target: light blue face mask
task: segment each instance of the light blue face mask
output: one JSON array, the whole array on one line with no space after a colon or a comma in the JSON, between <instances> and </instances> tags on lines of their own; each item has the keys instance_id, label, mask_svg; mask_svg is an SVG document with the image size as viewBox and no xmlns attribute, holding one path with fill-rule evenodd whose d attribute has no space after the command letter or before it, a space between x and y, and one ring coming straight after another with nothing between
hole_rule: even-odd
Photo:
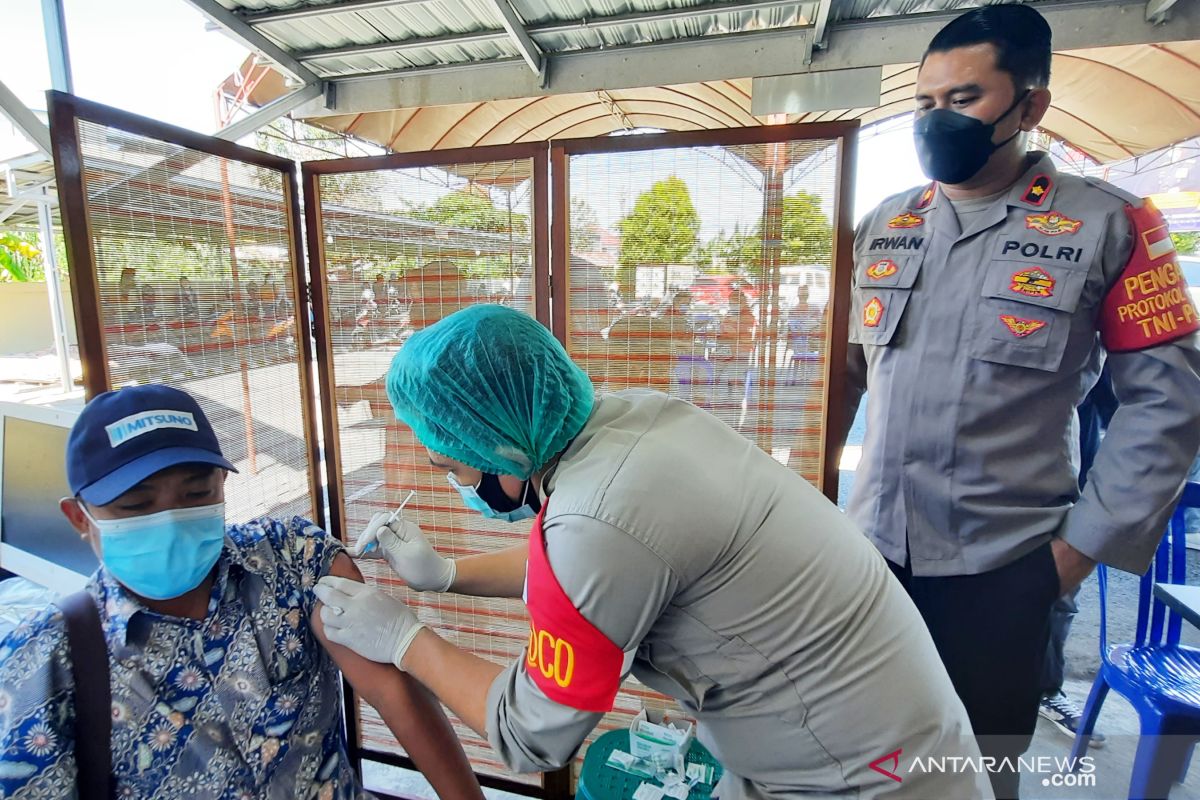
<instances>
[{"instance_id":1,"label":"light blue face mask","mask_svg":"<svg viewBox=\"0 0 1200 800\"><path fill-rule=\"evenodd\" d=\"M160 600L176 598L197 587L213 568L222 550L225 531L225 505L220 504L169 510L145 516L111 520L95 518L84 509L85 513L99 531L102 562L110 574L131 591L145 598Z\"/></svg>"},{"instance_id":2,"label":"light blue face mask","mask_svg":"<svg viewBox=\"0 0 1200 800\"><path fill-rule=\"evenodd\" d=\"M470 509L478 512L487 518L512 523L536 517L537 511L527 502L512 511L499 511L495 509L477 493L478 486L465 486L459 483L452 473L448 473L447 478L452 487L457 490L466 506ZM526 497L531 489L530 483L526 481Z\"/></svg>"}]
</instances>

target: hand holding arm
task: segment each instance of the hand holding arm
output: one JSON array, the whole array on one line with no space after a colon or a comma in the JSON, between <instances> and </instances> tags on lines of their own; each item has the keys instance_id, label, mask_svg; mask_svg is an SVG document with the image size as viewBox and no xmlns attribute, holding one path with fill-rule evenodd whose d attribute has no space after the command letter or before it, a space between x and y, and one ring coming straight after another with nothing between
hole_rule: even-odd
<instances>
[{"instance_id":1,"label":"hand holding arm","mask_svg":"<svg viewBox=\"0 0 1200 800\"><path fill-rule=\"evenodd\" d=\"M318 604L311 621L314 632L350 684L361 697L379 712L384 721L442 799L481 800L482 793L461 745L435 697L415 680L386 664L372 662L330 639L321 620L322 607ZM362 576L347 555L339 554L331 566L330 574L352 582L361 582Z\"/></svg>"},{"instance_id":2,"label":"hand holding arm","mask_svg":"<svg viewBox=\"0 0 1200 800\"><path fill-rule=\"evenodd\" d=\"M321 578L315 590L324 605L320 612L324 632L330 641L349 649L369 661L395 665L399 669L412 672L414 676L433 690L442 701L481 736L486 736L486 698L489 687L501 671L501 667L457 649L426 629L405 604L378 589L338 577Z\"/></svg>"}]
</instances>

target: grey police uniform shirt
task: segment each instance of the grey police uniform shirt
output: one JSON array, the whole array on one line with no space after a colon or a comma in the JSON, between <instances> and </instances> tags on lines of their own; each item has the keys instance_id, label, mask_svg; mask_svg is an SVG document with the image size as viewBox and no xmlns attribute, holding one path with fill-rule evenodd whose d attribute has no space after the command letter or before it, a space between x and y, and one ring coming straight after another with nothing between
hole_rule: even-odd
<instances>
[{"instance_id":1,"label":"grey police uniform shirt","mask_svg":"<svg viewBox=\"0 0 1200 800\"><path fill-rule=\"evenodd\" d=\"M974 574L999 568L1058 536L1093 559L1136 573L1147 569L1200 442L1200 352L1195 335L1139 351L1110 353L1106 357L1119 403L1081 495L1077 487L1079 460L1076 408L1096 381L1106 355L1096 328L1100 307L1129 260L1135 239L1125 205L1141 205L1138 199L1100 181L1058 174L1048 154L1031 154L1027 173L983 212L964 208L965 229L943 192L919 188L888 199L862 221L856 235L850 334L850 418L867 388L866 438L847 513L888 559L922 576Z\"/></svg>"},{"instance_id":2,"label":"grey police uniform shirt","mask_svg":"<svg viewBox=\"0 0 1200 800\"><path fill-rule=\"evenodd\" d=\"M822 494L716 418L687 403L646 389L601 396L589 421L564 454L547 483L549 498L543 525L549 563L559 583L583 617L632 658L632 674L646 686L673 697L699 722L697 734L728 771L719 792L722 799L812 797L991 797L988 779L981 774L911 772L900 783L869 767L872 762L902 748L901 772L914 756L979 756L968 720L920 617L876 550ZM494 751L515 771L545 770L566 764L602 716L552 702L528 675L523 657L499 675L488 693L487 734Z\"/></svg>"}]
</instances>

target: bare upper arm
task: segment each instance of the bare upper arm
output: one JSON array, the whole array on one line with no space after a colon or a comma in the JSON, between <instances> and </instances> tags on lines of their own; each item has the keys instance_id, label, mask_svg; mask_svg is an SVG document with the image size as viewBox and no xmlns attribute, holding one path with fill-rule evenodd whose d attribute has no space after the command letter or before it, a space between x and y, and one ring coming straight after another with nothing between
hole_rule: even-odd
<instances>
[{"instance_id":1,"label":"bare upper arm","mask_svg":"<svg viewBox=\"0 0 1200 800\"><path fill-rule=\"evenodd\" d=\"M330 641L326 637L320 615L322 605L319 600L315 605L310 621L313 630L321 644L337 665L348 682L368 703L378 708L379 693L386 690L389 685L402 681L403 677L393 665L374 662L364 658L348 648ZM344 552L337 555L330 567L330 574L364 583L363 575L350 557Z\"/></svg>"}]
</instances>

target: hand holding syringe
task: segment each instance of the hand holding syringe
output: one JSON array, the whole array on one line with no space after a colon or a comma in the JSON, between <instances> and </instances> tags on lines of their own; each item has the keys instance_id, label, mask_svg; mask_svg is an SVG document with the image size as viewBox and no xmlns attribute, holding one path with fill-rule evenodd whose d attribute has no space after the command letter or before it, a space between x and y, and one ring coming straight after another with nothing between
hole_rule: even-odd
<instances>
[{"instance_id":1,"label":"hand holding syringe","mask_svg":"<svg viewBox=\"0 0 1200 800\"><path fill-rule=\"evenodd\" d=\"M407 504L415 494L415 490L411 490L398 507L394 510L382 525L389 528L399 517ZM374 538L359 549L358 557L364 556L373 551L377 548L377 539ZM369 532L374 525L374 518L368 530Z\"/></svg>"},{"instance_id":2,"label":"hand holding syringe","mask_svg":"<svg viewBox=\"0 0 1200 800\"><path fill-rule=\"evenodd\" d=\"M403 518L401 512L416 492L412 491L395 511L376 513L349 553L356 558L385 558L394 572L412 588L421 591L447 591L453 583L456 573L455 561L439 556L426 539L419 526Z\"/></svg>"}]
</instances>

